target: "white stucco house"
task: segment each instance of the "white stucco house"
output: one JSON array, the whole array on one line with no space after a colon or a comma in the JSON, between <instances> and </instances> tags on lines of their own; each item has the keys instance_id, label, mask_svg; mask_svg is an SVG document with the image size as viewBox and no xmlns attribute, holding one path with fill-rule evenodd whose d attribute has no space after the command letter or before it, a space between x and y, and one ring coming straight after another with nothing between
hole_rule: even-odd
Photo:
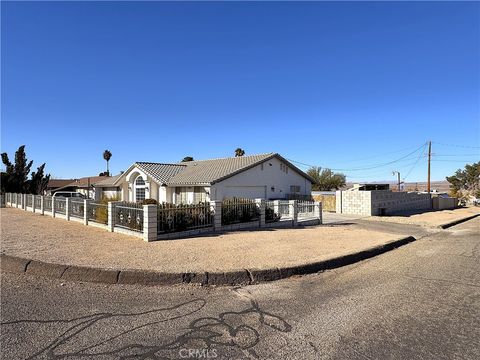
<instances>
[{"instance_id":1,"label":"white stucco house","mask_svg":"<svg viewBox=\"0 0 480 360\"><path fill-rule=\"evenodd\" d=\"M310 195L312 179L306 174L277 153L264 154L176 163L171 164L144 162L135 162L122 174L104 180L94 185L97 191L96 198L117 196L123 200L136 202L149 198L162 202L180 204L198 203L202 201L221 200L234 197L246 198L285 199L288 194L305 195Z\"/></svg>"}]
</instances>

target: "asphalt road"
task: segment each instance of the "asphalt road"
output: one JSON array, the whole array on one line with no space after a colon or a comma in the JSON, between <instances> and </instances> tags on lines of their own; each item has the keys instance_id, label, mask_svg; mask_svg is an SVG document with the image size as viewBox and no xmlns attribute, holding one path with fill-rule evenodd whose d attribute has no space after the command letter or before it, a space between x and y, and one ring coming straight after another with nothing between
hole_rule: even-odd
<instances>
[{"instance_id":1,"label":"asphalt road","mask_svg":"<svg viewBox=\"0 0 480 360\"><path fill-rule=\"evenodd\" d=\"M150 287L69 283L23 275L3 274L1 280L1 359L246 359L480 359L480 218L441 232L433 233L422 239L386 254L346 267L323 273L241 288L180 286L170 287Z\"/></svg>"}]
</instances>

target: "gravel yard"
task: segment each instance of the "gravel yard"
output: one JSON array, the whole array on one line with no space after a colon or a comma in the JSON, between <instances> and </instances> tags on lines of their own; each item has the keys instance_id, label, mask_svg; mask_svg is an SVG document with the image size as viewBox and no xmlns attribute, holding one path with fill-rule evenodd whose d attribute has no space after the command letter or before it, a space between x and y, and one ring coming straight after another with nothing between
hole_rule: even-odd
<instances>
[{"instance_id":1,"label":"gravel yard","mask_svg":"<svg viewBox=\"0 0 480 360\"><path fill-rule=\"evenodd\" d=\"M406 215L402 216L375 216L363 218L363 220L374 221L392 222L401 224L418 225L428 227L436 227L443 224L480 213L480 207L468 207L466 208L461 208L452 210L432 211L419 214Z\"/></svg>"},{"instance_id":2,"label":"gravel yard","mask_svg":"<svg viewBox=\"0 0 480 360\"><path fill-rule=\"evenodd\" d=\"M176 240L166 240L147 243L137 238L115 233L77 223L35 214L12 208L5 208L0 210L1 216L1 252L11 255L55 263L115 269L141 269L167 272L206 271L230 271L242 269L264 269L297 265L319 261L359 251L395 240L410 235L407 233L391 234L363 229L354 224L309 227L296 229L274 229L258 231L245 231Z\"/></svg>"}]
</instances>

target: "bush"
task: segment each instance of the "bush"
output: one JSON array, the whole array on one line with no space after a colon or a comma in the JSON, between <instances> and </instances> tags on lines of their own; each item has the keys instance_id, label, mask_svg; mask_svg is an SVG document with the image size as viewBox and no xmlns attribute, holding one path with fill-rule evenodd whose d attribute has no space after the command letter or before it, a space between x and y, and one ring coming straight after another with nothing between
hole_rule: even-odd
<instances>
[{"instance_id":1,"label":"bush","mask_svg":"<svg viewBox=\"0 0 480 360\"><path fill-rule=\"evenodd\" d=\"M222 224L226 225L234 223L241 223L253 221L258 219L260 215L260 210L257 206L255 200L249 199L234 198L230 199L224 199L222 203Z\"/></svg>"},{"instance_id":2,"label":"bush","mask_svg":"<svg viewBox=\"0 0 480 360\"><path fill-rule=\"evenodd\" d=\"M158 205L158 202L154 199L148 198L150 199L147 199L143 200L141 204L144 205Z\"/></svg>"},{"instance_id":3,"label":"bush","mask_svg":"<svg viewBox=\"0 0 480 360\"><path fill-rule=\"evenodd\" d=\"M210 208L210 204L207 202L193 205L175 204L163 203L158 205L157 222L158 233L183 231L197 227L207 227L212 225L213 218L213 214Z\"/></svg>"}]
</instances>

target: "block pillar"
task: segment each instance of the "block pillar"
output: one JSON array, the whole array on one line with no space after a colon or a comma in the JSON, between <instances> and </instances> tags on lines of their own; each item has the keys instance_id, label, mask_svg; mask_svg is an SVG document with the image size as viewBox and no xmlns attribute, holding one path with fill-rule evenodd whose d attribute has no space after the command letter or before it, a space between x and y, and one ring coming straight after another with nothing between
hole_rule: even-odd
<instances>
[{"instance_id":1,"label":"block pillar","mask_svg":"<svg viewBox=\"0 0 480 360\"><path fill-rule=\"evenodd\" d=\"M27 194L22 194L22 210L23 208L26 212L27 210Z\"/></svg>"},{"instance_id":2,"label":"block pillar","mask_svg":"<svg viewBox=\"0 0 480 360\"><path fill-rule=\"evenodd\" d=\"M336 213L342 213L342 191L336 191L336 196L335 201L336 199Z\"/></svg>"},{"instance_id":3,"label":"block pillar","mask_svg":"<svg viewBox=\"0 0 480 360\"><path fill-rule=\"evenodd\" d=\"M108 225L107 223L108 229L111 232L115 231L114 230L114 229L115 221L114 223L115 217L114 219L115 213L114 215L115 202L108 202Z\"/></svg>"},{"instance_id":4,"label":"block pillar","mask_svg":"<svg viewBox=\"0 0 480 360\"><path fill-rule=\"evenodd\" d=\"M322 224L322 203L320 202L315 202L314 205L314 217L319 219L319 224Z\"/></svg>"},{"instance_id":5,"label":"block pillar","mask_svg":"<svg viewBox=\"0 0 480 360\"><path fill-rule=\"evenodd\" d=\"M290 200L289 202L290 212L292 216L292 223L293 227L297 227L298 225L298 204L297 200Z\"/></svg>"},{"instance_id":6,"label":"block pillar","mask_svg":"<svg viewBox=\"0 0 480 360\"><path fill-rule=\"evenodd\" d=\"M259 223L259 227L265 227L266 219L266 204L264 199L255 199L256 205L259 210L260 210Z\"/></svg>"},{"instance_id":7,"label":"block pillar","mask_svg":"<svg viewBox=\"0 0 480 360\"><path fill-rule=\"evenodd\" d=\"M280 214L280 200L275 200L273 201L273 205L274 213L276 214Z\"/></svg>"},{"instance_id":8,"label":"block pillar","mask_svg":"<svg viewBox=\"0 0 480 360\"><path fill-rule=\"evenodd\" d=\"M40 211L41 215L44 215L44 198L43 194L40 198Z\"/></svg>"},{"instance_id":9,"label":"block pillar","mask_svg":"<svg viewBox=\"0 0 480 360\"><path fill-rule=\"evenodd\" d=\"M35 213L36 207L36 202L35 204L36 196L37 195L32 195L32 212Z\"/></svg>"},{"instance_id":10,"label":"block pillar","mask_svg":"<svg viewBox=\"0 0 480 360\"><path fill-rule=\"evenodd\" d=\"M148 205L143 205L143 240L149 242L157 240L157 205L153 204Z\"/></svg>"},{"instance_id":11,"label":"block pillar","mask_svg":"<svg viewBox=\"0 0 480 360\"><path fill-rule=\"evenodd\" d=\"M84 225L88 225L88 222L89 208L91 200L87 199L84 199L84 217L83 219Z\"/></svg>"},{"instance_id":12,"label":"block pillar","mask_svg":"<svg viewBox=\"0 0 480 360\"><path fill-rule=\"evenodd\" d=\"M214 231L220 231L222 226L222 201L217 200L213 200L210 204L211 204L211 209L213 213L214 218L213 219L213 225Z\"/></svg>"},{"instance_id":13,"label":"block pillar","mask_svg":"<svg viewBox=\"0 0 480 360\"><path fill-rule=\"evenodd\" d=\"M65 210L65 216L67 221L71 220L70 219L70 200L71 200L70 198L66 198L65 207L66 207Z\"/></svg>"},{"instance_id":14,"label":"block pillar","mask_svg":"<svg viewBox=\"0 0 480 360\"><path fill-rule=\"evenodd\" d=\"M55 197L52 197L51 202L52 200L52 208L51 215L54 219L56 215L56 206L55 206L56 204Z\"/></svg>"}]
</instances>

